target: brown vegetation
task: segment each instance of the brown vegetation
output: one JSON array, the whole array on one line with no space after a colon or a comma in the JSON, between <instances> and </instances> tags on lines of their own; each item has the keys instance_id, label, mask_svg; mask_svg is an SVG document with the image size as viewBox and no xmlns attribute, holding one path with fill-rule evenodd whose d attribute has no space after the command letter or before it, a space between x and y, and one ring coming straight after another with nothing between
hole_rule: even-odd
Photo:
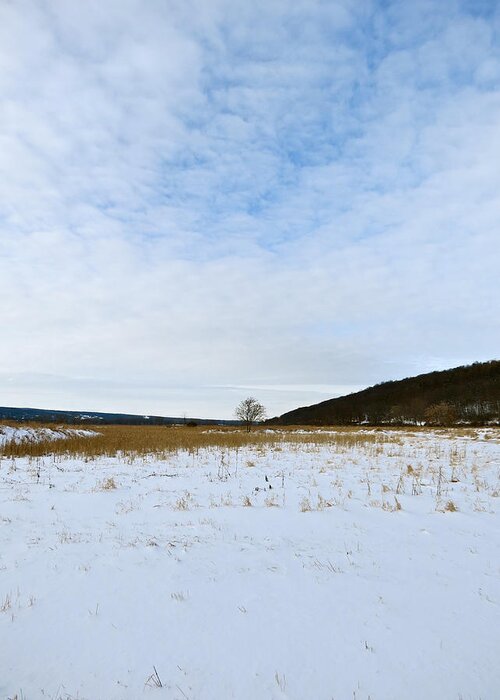
<instances>
[{"instance_id":1,"label":"brown vegetation","mask_svg":"<svg viewBox=\"0 0 500 700\"><path fill-rule=\"evenodd\" d=\"M193 428L183 427L113 425L87 426L98 434L91 436L69 434L64 439L12 440L0 446L0 457L28 457L35 458L50 455L56 455L85 459L119 456L131 459L149 456L159 459L179 451L196 452L202 448L237 449L251 445L280 449L280 445L329 444L351 448L369 443L376 444L395 440L394 433L390 436L383 431L372 430L368 431L354 427L345 427L333 431L320 428L303 430L295 426L261 429L249 433L243 428L226 427L216 428L197 427ZM60 430L60 426L43 426L37 423L34 428L49 427Z\"/></svg>"}]
</instances>

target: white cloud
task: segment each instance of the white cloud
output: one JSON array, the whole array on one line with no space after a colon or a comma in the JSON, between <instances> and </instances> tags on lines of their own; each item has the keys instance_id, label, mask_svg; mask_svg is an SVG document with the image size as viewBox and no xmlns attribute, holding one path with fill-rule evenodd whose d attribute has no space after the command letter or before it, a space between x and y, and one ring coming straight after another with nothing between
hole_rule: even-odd
<instances>
[{"instance_id":1,"label":"white cloud","mask_svg":"<svg viewBox=\"0 0 500 700\"><path fill-rule=\"evenodd\" d=\"M498 291L500 196L500 97L498 63L498 15L468 11L460 2L393 3L384 9L367 0L334 3L126 2L4 3L0 9L0 277L1 366L4 374L0 390L11 404L127 411L168 414L183 412L229 417L243 387L260 387L273 414L319 399L317 385L352 387L498 354L500 332L492 311Z\"/></svg>"}]
</instances>

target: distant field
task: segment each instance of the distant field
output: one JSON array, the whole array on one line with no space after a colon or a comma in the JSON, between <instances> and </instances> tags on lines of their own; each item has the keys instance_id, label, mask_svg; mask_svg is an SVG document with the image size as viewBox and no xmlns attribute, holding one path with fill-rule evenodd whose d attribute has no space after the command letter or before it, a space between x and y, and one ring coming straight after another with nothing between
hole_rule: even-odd
<instances>
[{"instance_id":1,"label":"distant field","mask_svg":"<svg viewBox=\"0 0 500 700\"><path fill-rule=\"evenodd\" d=\"M431 430L260 428L250 433L235 428L111 426L87 427L99 434L74 434L69 427L0 425L0 700L136 700L140 698L179 700L285 700L460 700L496 700L500 683L500 433L499 429Z\"/></svg>"}]
</instances>

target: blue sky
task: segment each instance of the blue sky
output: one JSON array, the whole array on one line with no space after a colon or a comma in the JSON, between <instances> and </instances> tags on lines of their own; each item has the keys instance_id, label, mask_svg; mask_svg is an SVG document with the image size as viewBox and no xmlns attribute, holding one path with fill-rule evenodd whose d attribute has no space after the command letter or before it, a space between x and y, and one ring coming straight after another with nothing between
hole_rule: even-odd
<instances>
[{"instance_id":1,"label":"blue sky","mask_svg":"<svg viewBox=\"0 0 500 700\"><path fill-rule=\"evenodd\" d=\"M0 404L230 417L235 404L250 392L262 398L271 415L391 378L499 356L500 328L497 314L500 259L500 15L498 2L417 0L413 2L232 0L39 2L26 0L0 5L0 324Z\"/></svg>"}]
</instances>

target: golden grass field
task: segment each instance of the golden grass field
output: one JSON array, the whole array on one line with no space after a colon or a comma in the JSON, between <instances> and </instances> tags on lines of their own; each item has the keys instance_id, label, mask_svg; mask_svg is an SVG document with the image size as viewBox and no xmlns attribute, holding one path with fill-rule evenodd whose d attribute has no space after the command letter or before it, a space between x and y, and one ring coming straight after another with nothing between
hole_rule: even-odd
<instances>
[{"instance_id":1,"label":"golden grass field","mask_svg":"<svg viewBox=\"0 0 500 700\"><path fill-rule=\"evenodd\" d=\"M88 436L71 433L75 426L62 426L58 424L23 423L19 424L4 422L5 426L31 428L36 431L43 427L66 434L58 439L44 439L39 436L35 439L17 437L0 444L0 457L41 457L49 454L86 459L119 456L131 458L147 455L155 456L160 459L178 451L194 451L205 448L237 449L252 446L273 447L278 448L281 444L289 446L324 445L351 448L392 442L397 443L403 440L405 434L425 431L445 436L474 436L474 430L465 428L443 429L412 427L386 429L381 427L328 427L294 426L279 427L257 426L250 432L238 427L199 426L195 427L177 426L84 425L85 430L95 431L96 435Z\"/></svg>"}]
</instances>

